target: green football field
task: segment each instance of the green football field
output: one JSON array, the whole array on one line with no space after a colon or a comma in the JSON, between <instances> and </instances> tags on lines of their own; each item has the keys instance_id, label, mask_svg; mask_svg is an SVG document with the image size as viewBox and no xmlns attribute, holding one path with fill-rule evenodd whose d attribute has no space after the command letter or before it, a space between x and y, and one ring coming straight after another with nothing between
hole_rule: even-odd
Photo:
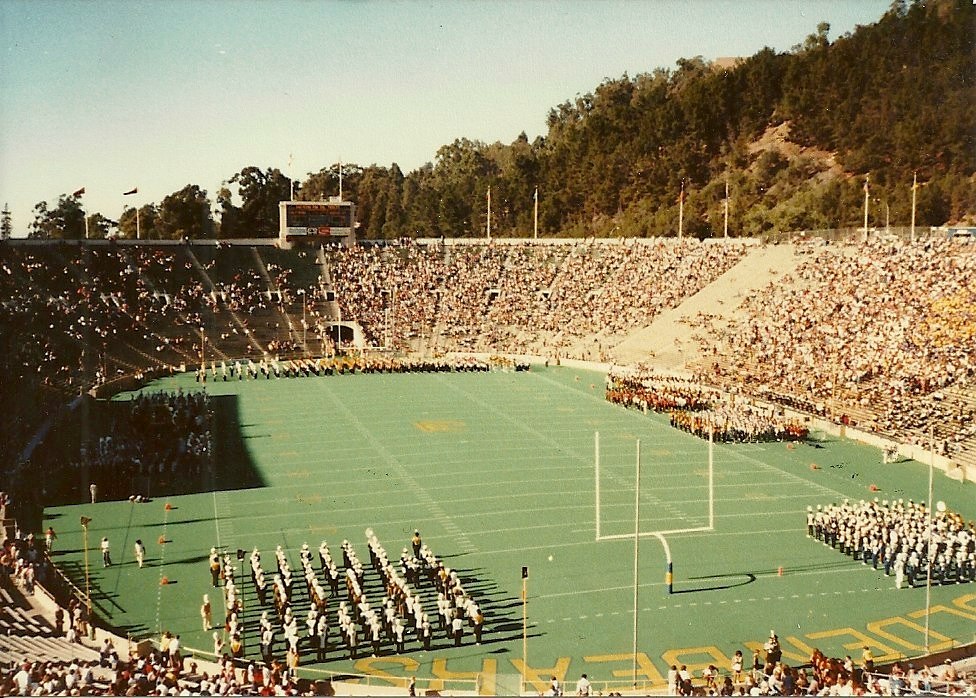
<instances>
[{"instance_id":1,"label":"green football field","mask_svg":"<svg viewBox=\"0 0 976 698\"><path fill-rule=\"evenodd\" d=\"M736 648L747 657L776 630L788 663L804 663L815 646L832 656L858 655L867 644L880 659L920 655L925 649L926 589L894 589L894 580L806 537L805 507L867 497L927 499L928 466L913 462L882 465L879 451L819 434L809 444L714 445L714 520L710 520L708 443L670 428L666 417L629 411L604 401L602 375L573 369L533 367L529 372L361 375L209 383L206 388L221 416L217 421L217 478L214 492L155 498L149 503L110 502L49 508L44 515L59 533L56 561L84 588L81 516L90 516L91 593L96 612L106 623L139 638L171 630L189 647L210 652L213 640L200 624L201 595L210 592L220 618L220 595L210 588L208 549L261 549L265 570L273 566L275 546L282 545L299 574L298 549L306 541L314 551L324 538L337 558L340 542L348 538L368 564L364 530L371 527L394 558L418 527L426 544L460 576L487 616L484 642L476 647L470 634L455 648L439 633L429 653L408 635L407 652L397 656L387 644L380 656L351 660L337 649L321 664L302 657L309 677L325 671L446 680L445 686L461 686L479 674L483 692L510 691L523 673L531 688L544 689L553 673L571 684L585 671L594 683L638 681L661 684L671 663L684 664L697 672L711 663L726 671ZM975 641L976 584L932 587L928 643L932 651ZM635 469L638 439L641 453L641 533L699 529L665 536L674 559L674 593L667 594L663 545L655 536L643 535L639 543L637 655L633 653ZM934 497L969 518L976 517L973 489L936 473ZM258 656L256 625L260 610L249 579L244 588L248 656ZM146 390L198 389L191 374L156 382ZM103 570L97 547L102 536L110 537L115 565ZM148 543L148 565L139 570L131 550L137 537ZM594 434L600 433L599 532L598 542ZM299 577L295 605L301 620L309 603ZM528 567L528 607L522 606L522 566ZM527 611L527 664L523 664L523 610ZM437 610L430 590L424 587L425 608Z\"/></svg>"}]
</instances>

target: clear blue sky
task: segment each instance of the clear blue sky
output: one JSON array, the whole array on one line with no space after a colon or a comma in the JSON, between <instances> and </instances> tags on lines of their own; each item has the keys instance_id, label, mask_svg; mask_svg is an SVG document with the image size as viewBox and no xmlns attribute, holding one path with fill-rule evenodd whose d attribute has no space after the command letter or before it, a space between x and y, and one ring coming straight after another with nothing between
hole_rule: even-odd
<instances>
[{"instance_id":1,"label":"clear blue sky","mask_svg":"<svg viewBox=\"0 0 976 698\"><path fill-rule=\"evenodd\" d=\"M674 67L678 57L749 56L765 46L785 52L811 34L821 20L831 23L830 40L881 17L890 0L659 0L388 1L267 0L262 2L198 0L60 0L0 0L0 205L10 204L16 237L26 234L34 205L85 186L84 208L116 219L125 204L154 202L192 182L214 196L222 182L245 166L278 167L300 179L340 160L365 165L398 163L405 173L435 158L438 147L460 137L510 144L523 129L530 138L543 134L549 108L597 87L604 78ZM140 192L123 200L122 192L134 187Z\"/></svg>"}]
</instances>

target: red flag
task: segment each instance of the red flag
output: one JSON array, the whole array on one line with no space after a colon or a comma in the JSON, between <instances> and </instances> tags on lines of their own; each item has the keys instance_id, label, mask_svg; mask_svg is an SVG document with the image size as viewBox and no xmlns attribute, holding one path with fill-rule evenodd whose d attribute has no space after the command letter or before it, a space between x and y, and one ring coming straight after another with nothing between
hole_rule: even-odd
<instances>
[{"instance_id":1,"label":"red flag","mask_svg":"<svg viewBox=\"0 0 976 698\"><path fill-rule=\"evenodd\" d=\"M85 194L85 187L83 187L73 193L71 197L79 197Z\"/></svg>"},{"instance_id":2,"label":"red flag","mask_svg":"<svg viewBox=\"0 0 976 698\"><path fill-rule=\"evenodd\" d=\"M138 193L138 188L136 187L137 188L132 188L132 189L123 193L124 196L131 195Z\"/></svg>"}]
</instances>

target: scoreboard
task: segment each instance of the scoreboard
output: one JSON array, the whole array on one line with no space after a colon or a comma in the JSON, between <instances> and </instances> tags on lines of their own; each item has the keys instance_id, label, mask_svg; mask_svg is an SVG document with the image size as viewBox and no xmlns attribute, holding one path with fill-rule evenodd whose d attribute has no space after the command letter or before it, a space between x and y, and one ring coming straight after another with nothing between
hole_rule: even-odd
<instances>
[{"instance_id":1,"label":"scoreboard","mask_svg":"<svg viewBox=\"0 0 976 698\"><path fill-rule=\"evenodd\" d=\"M330 237L347 238L353 236L355 227L355 206L352 202L344 201L334 198L327 201L283 201L279 203L279 235L281 239L291 241L301 239Z\"/></svg>"}]
</instances>

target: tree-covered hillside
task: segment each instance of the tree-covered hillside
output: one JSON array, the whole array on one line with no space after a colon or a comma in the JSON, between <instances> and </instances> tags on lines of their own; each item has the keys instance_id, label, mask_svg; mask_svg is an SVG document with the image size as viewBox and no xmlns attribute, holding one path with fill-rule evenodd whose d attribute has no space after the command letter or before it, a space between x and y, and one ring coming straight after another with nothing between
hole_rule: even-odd
<instances>
[{"instance_id":1,"label":"tree-covered hillside","mask_svg":"<svg viewBox=\"0 0 976 698\"><path fill-rule=\"evenodd\" d=\"M510 237L532 235L534 195L538 189L540 235L676 235L679 193L685 189L684 233L703 237L722 233L726 185L729 192L729 234L756 235L773 231L861 226L865 178L870 176L871 225L908 225L913 174L918 173L918 226L976 220L976 7L968 0L934 0L926 3L896 0L880 21L830 42L826 23L789 52L778 53L768 48L725 68L696 57L679 60L675 68L606 80L592 91L551 108L547 134L530 142L523 134L509 145L460 139L440 147L433 162L405 175L398 167L344 165L344 195L357 203L364 237L484 235L488 187L492 188L492 233ZM240 207L227 189L218 193L219 234L227 238L276 235L277 201L288 196L288 182L277 168L246 167L227 181L239 186ZM174 195L146 214L159 236L206 235L215 228L200 216L199 191L192 197ZM294 186L299 198L314 199L338 193L338 167L333 164ZM193 209L188 230L176 225L178 208L185 199ZM52 228L45 203L33 228L46 237ZM120 220L120 233L134 238L134 212Z\"/></svg>"}]
</instances>

